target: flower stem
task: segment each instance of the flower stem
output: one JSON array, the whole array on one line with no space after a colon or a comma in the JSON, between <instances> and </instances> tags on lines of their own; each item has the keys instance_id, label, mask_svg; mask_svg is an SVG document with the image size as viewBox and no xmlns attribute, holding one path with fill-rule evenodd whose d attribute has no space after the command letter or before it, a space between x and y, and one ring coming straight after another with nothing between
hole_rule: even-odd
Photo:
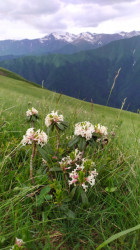
<instances>
[{"instance_id":1,"label":"flower stem","mask_svg":"<svg viewBox=\"0 0 140 250\"><path fill-rule=\"evenodd\" d=\"M57 151L56 149L55 155L57 155L59 149L60 141L59 134L59 130L56 126L57 138Z\"/></svg>"},{"instance_id":2,"label":"flower stem","mask_svg":"<svg viewBox=\"0 0 140 250\"><path fill-rule=\"evenodd\" d=\"M35 154L35 147L36 145L34 140L33 143L33 148L30 162L30 176L32 184L36 184L35 183L33 176L33 161Z\"/></svg>"},{"instance_id":3,"label":"flower stem","mask_svg":"<svg viewBox=\"0 0 140 250\"><path fill-rule=\"evenodd\" d=\"M64 179L66 187L67 187L68 193L70 193L69 186L66 178L66 174L64 170L63 174L64 172Z\"/></svg>"},{"instance_id":4,"label":"flower stem","mask_svg":"<svg viewBox=\"0 0 140 250\"><path fill-rule=\"evenodd\" d=\"M32 119L31 124L33 129L34 127L34 123Z\"/></svg>"}]
</instances>

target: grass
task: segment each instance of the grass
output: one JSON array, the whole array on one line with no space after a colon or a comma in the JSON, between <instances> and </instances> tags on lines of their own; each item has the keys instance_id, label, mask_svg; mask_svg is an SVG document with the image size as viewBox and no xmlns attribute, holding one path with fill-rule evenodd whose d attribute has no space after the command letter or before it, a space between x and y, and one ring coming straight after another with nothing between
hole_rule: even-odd
<instances>
[{"instance_id":1,"label":"grass","mask_svg":"<svg viewBox=\"0 0 140 250\"><path fill-rule=\"evenodd\" d=\"M78 100L43 89L37 87L21 80L14 79L0 75L0 249L9 249L14 243L16 237L23 239L26 244L26 249L95 249L113 235L134 227L140 224L140 164L139 160L140 154L140 116L137 114L120 110L93 104L93 111L90 103ZM21 147L20 142L29 125L26 121L25 113L30 105L38 109L40 117L36 127L46 131L44 120L46 115L53 110L58 110L63 113L65 120L69 122L70 127L65 134L61 133L61 147L65 147L66 143L66 136L73 134L73 127L76 122L87 120L93 123L100 123L108 127L109 132L115 131L115 137L110 139L103 152L99 152L94 156L91 151L86 154L95 159L96 167L99 174L96 181L96 185L88 191L87 195L89 200L89 205L83 206L80 200L76 199L68 203L53 203L46 201L43 205L38 207L36 201L36 196L41 185L44 185L47 181L48 176L41 162L41 157L37 154L34 164L35 166L34 173L36 185L31 184L29 175L29 169L31 150L29 147ZM129 230L129 233L120 235L104 247L104 249L139 249L140 245L140 235L139 230ZM54 132L50 137L49 141L55 148L56 142L56 135Z\"/></svg>"}]
</instances>

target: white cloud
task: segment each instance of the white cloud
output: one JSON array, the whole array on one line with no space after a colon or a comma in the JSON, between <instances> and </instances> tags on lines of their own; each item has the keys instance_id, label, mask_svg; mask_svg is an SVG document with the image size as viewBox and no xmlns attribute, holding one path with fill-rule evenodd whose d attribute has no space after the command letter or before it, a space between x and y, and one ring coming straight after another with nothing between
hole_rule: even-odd
<instances>
[{"instance_id":1,"label":"white cloud","mask_svg":"<svg viewBox=\"0 0 140 250\"><path fill-rule=\"evenodd\" d=\"M140 30L138 23L140 23L140 18L139 14L140 6L140 0L37 0L5 0L0 2L0 39L11 38L33 38L46 35L48 33L56 31L67 31L71 32L76 33L87 31L100 33L101 32L107 33L119 31L123 30L130 31L130 29L136 30ZM129 21L132 20L132 23Z\"/></svg>"}]
</instances>

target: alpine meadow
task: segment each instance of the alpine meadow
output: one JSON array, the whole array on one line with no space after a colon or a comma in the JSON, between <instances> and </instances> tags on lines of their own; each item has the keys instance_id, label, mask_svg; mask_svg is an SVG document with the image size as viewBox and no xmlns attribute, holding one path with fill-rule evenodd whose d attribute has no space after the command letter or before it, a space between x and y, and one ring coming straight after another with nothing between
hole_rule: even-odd
<instances>
[{"instance_id":1,"label":"alpine meadow","mask_svg":"<svg viewBox=\"0 0 140 250\"><path fill-rule=\"evenodd\" d=\"M119 109L98 105L92 101L88 102L80 100L47 90L36 84L28 81L22 77L0 67L0 249L35 249L39 250L58 249L121 249L130 250L139 249L140 245L140 162L140 114L122 110L126 100L122 101ZM108 102L110 97L108 94Z\"/></svg>"}]
</instances>

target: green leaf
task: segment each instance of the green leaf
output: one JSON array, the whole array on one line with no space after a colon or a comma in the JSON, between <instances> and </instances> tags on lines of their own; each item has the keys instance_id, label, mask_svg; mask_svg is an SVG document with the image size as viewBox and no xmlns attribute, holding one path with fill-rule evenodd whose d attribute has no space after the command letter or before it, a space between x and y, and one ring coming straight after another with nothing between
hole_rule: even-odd
<instances>
[{"instance_id":1,"label":"green leaf","mask_svg":"<svg viewBox=\"0 0 140 250\"><path fill-rule=\"evenodd\" d=\"M79 139L79 137L77 136L75 137L70 141L69 140L68 147L71 147L78 143Z\"/></svg>"},{"instance_id":2,"label":"green leaf","mask_svg":"<svg viewBox=\"0 0 140 250\"><path fill-rule=\"evenodd\" d=\"M36 122L36 120L37 120L35 116L33 115L31 119L32 121Z\"/></svg>"},{"instance_id":3,"label":"green leaf","mask_svg":"<svg viewBox=\"0 0 140 250\"><path fill-rule=\"evenodd\" d=\"M129 229L123 231L114 235L109 238L96 248L96 250L100 250L101 249L113 241L127 234L140 229L140 224L138 224L138 225Z\"/></svg>"},{"instance_id":4,"label":"green leaf","mask_svg":"<svg viewBox=\"0 0 140 250\"><path fill-rule=\"evenodd\" d=\"M51 144L47 143L48 144L43 147L43 149L48 153L46 154L54 155L55 153L55 152L52 147Z\"/></svg>"},{"instance_id":5,"label":"green leaf","mask_svg":"<svg viewBox=\"0 0 140 250\"><path fill-rule=\"evenodd\" d=\"M50 185L46 186L43 188L42 189L40 193L40 195L44 195L50 192L50 186L48 186Z\"/></svg>"},{"instance_id":6,"label":"green leaf","mask_svg":"<svg viewBox=\"0 0 140 250\"><path fill-rule=\"evenodd\" d=\"M61 171L63 170L59 167L54 167L49 170L51 172L59 171Z\"/></svg>"},{"instance_id":7,"label":"green leaf","mask_svg":"<svg viewBox=\"0 0 140 250\"><path fill-rule=\"evenodd\" d=\"M72 210L68 209L68 212L67 210L66 214L68 218L73 219L75 218L75 214Z\"/></svg>"},{"instance_id":8,"label":"green leaf","mask_svg":"<svg viewBox=\"0 0 140 250\"><path fill-rule=\"evenodd\" d=\"M77 186L75 186L71 191L70 195L72 199L73 199L73 198L75 194L75 192L77 188Z\"/></svg>"},{"instance_id":9,"label":"green leaf","mask_svg":"<svg viewBox=\"0 0 140 250\"><path fill-rule=\"evenodd\" d=\"M79 150L82 151L83 151L86 145L86 139L84 138L80 138L78 145Z\"/></svg>"},{"instance_id":10,"label":"green leaf","mask_svg":"<svg viewBox=\"0 0 140 250\"><path fill-rule=\"evenodd\" d=\"M83 205L85 205L85 206L89 204L89 202L86 194L84 190L81 188L81 196Z\"/></svg>"},{"instance_id":11,"label":"green leaf","mask_svg":"<svg viewBox=\"0 0 140 250\"><path fill-rule=\"evenodd\" d=\"M48 195L48 194L50 191L50 186L48 186L50 185L46 186L43 188L42 189L40 193L36 198L37 207L38 206L39 206L43 204L45 200L50 200L51 199L51 195Z\"/></svg>"},{"instance_id":12,"label":"green leaf","mask_svg":"<svg viewBox=\"0 0 140 250\"><path fill-rule=\"evenodd\" d=\"M56 125L62 132L64 130L64 126L60 123L57 123Z\"/></svg>"},{"instance_id":13,"label":"green leaf","mask_svg":"<svg viewBox=\"0 0 140 250\"><path fill-rule=\"evenodd\" d=\"M37 147L37 148L43 159L47 161L51 158L49 156L48 158L48 153L43 149L45 148L41 148L38 144Z\"/></svg>"},{"instance_id":14,"label":"green leaf","mask_svg":"<svg viewBox=\"0 0 140 250\"><path fill-rule=\"evenodd\" d=\"M68 122L64 121L61 121L61 123L66 129L68 126Z\"/></svg>"},{"instance_id":15,"label":"green leaf","mask_svg":"<svg viewBox=\"0 0 140 250\"><path fill-rule=\"evenodd\" d=\"M115 192L117 189L117 187L106 187L105 190L107 192Z\"/></svg>"}]
</instances>

